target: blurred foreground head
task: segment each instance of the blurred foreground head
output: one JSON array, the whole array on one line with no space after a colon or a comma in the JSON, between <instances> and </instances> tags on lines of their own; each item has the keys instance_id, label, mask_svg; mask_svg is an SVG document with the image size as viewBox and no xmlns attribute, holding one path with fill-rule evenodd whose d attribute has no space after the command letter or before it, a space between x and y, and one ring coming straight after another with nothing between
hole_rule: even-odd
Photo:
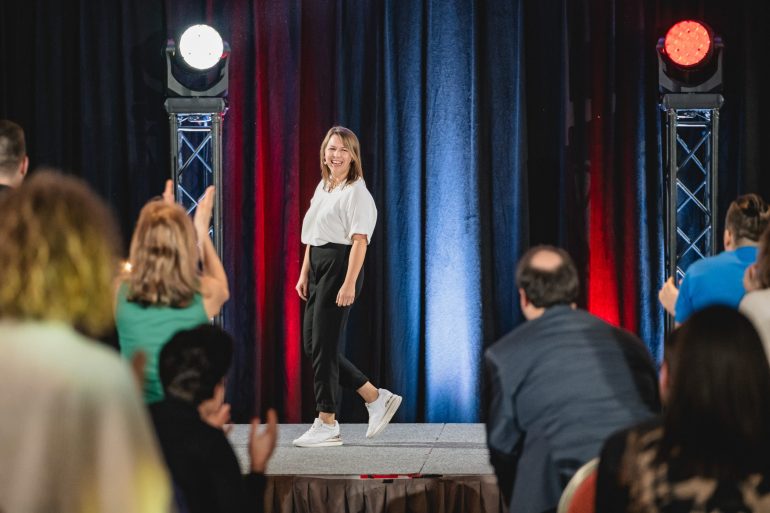
<instances>
[{"instance_id":1,"label":"blurred foreground head","mask_svg":"<svg viewBox=\"0 0 770 513\"><path fill-rule=\"evenodd\" d=\"M665 364L668 369L668 394L665 418L665 431L660 460L676 456L689 463L691 472L711 477L740 478L750 472L766 472L770 466L770 370L760 337L750 321L735 309L724 306L712 306L697 312L671 334L666 344Z\"/></svg>"},{"instance_id":2,"label":"blurred foreground head","mask_svg":"<svg viewBox=\"0 0 770 513\"><path fill-rule=\"evenodd\" d=\"M113 215L105 204L83 181L51 171L41 171L36 173L17 189L0 197L0 305L0 319L62 321L92 336L103 335L113 326L112 285L116 273L119 250L119 236Z\"/></svg>"},{"instance_id":3,"label":"blurred foreground head","mask_svg":"<svg viewBox=\"0 0 770 513\"><path fill-rule=\"evenodd\" d=\"M208 325L202 325L193 329L181 331L175 334L169 342L164 345L159 357L159 374L166 395L194 404L196 407L204 401L213 397L217 386L222 383L231 363L233 351L233 341L230 335L219 327Z\"/></svg>"}]
</instances>

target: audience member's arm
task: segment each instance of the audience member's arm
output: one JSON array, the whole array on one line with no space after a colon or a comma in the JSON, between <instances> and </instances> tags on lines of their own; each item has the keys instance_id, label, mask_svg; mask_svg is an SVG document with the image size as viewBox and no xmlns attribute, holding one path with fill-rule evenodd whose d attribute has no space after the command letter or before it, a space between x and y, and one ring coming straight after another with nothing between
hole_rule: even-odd
<instances>
[{"instance_id":1,"label":"audience member's arm","mask_svg":"<svg viewBox=\"0 0 770 513\"><path fill-rule=\"evenodd\" d=\"M277 413L272 409L267 412L267 422L264 428L260 430L260 422L258 418L252 422L249 441L250 471L246 476L241 475L233 450L224 436L218 438L209 456L209 463L205 470L210 480L212 496L217 503L213 513L263 512L264 508L264 492L266 481L264 473L277 441Z\"/></svg>"},{"instance_id":2,"label":"audience member's arm","mask_svg":"<svg viewBox=\"0 0 770 513\"><path fill-rule=\"evenodd\" d=\"M692 288L691 279L688 279L688 275L686 274L680 283L679 290L675 306L675 326L679 326L683 322L694 312L694 306L692 300L693 293L690 289Z\"/></svg>"},{"instance_id":3,"label":"audience member's arm","mask_svg":"<svg viewBox=\"0 0 770 513\"><path fill-rule=\"evenodd\" d=\"M209 235L209 228L214 205L215 188L211 185L206 190L196 209L194 221L202 264L201 291L207 316L212 317L218 314L222 306L229 298L229 288L226 274Z\"/></svg>"},{"instance_id":4,"label":"audience member's arm","mask_svg":"<svg viewBox=\"0 0 770 513\"><path fill-rule=\"evenodd\" d=\"M140 393L143 391L146 379L147 354L143 351L139 350L133 353L130 361L132 372Z\"/></svg>"},{"instance_id":5,"label":"audience member's arm","mask_svg":"<svg viewBox=\"0 0 770 513\"><path fill-rule=\"evenodd\" d=\"M224 380L215 387L213 397L203 401L198 405L198 411L202 420L210 425L227 433L231 430L232 426L230 423L230 412L231 408L229 404L225 402L225 391Z\"/></svg>"},{"instance_id":6,"label":"audience member's arm","mask_svg":"<svg viewBox=\"0 0 770 513\"><path fill-rule=\"evenodd\" d=\"M265 510L264 505L264 497L267 480L264 474L252 472L244 475L242 481L244 502L242 511L252 513L261 513Z\"/></svg>"},{"instance_id":7,"label":"audience member's arm","mask_svg":"<svg viewBox=\"0 0 770 513\"><path fill-rule=\"evenodd\" d=\"M264 429L260 431L260 419L256 418L252 421L251 426L249 442L249 449L251 469L254 473L264 474L269 460L275 448L277 440L278 432L277 413L273 408L267 411L267 423Z\"/></svg>"},{"instance_id":8,"label":"audience member's arm","mask_svg":"<svg viewBox=\"0 0 770 513\"><path fill-rule=\"evenodd\" d=\"M244 498L246 510L252 512L262 512L264 508L264 492L266 484L265 472L267 465L276 445L278 433L276 410L270 409L267 413L267 423L264 429L260 431L260 419L256 419L252 422L249 443L249 448L251 472L245 476L243 480Z\"/></svg>"},{"instance_id":9,"label":"audience member's arm","mask_svg":"<svg viewBox=\"0 0 770 513\"><path fill-rule=\"evenodd\" d=\"M659 301L666 311L673 316L675 315L675 309L677 301L679 295L679 291L674 283L673 277L669 277L662 287L659 292Z\"/></svg>"},{"instance_id":10,"label":"audience member's arm","mask_svg":"<svg viewBox=\"0 0 770 513\"><path fill-rule=\"evenodd\" d=\"M202 266L201 289L206 313L209 317L213 317L219 313L223 304L229 299L229 289L227 277L223 266L218 256L208 233L214 206L215 194L215 187L211 186L206 189L196 208L193 222L195 228ZM167 180L162 196L164 201L172 204L175 203L172 180Z\"/></svg>"},{"instance_id":11,"label":"audience member's arm","mask_svg":"<svg viewBox=\"0 0 770 513\"><path fill-rule=\"evenodd\" d=\"M486 358L486 398L488 419L486 424L487 432L487 440L490 456L490 461L495 470L499 488L507 504L510 504L520 451L520 444L523 434L518 427L513 409L513 401L511 397L507 397L501 381L501 370L488 352Z\"/></svg>"},{"instance_id":12,"label":"audience member's arm","mask_svg":"<svg viewBox=\"0 0 770 513\"><path fill-rule=\"evenodd\" d=\"M621 482L620 472L628 431L622 431L611 436L605 443L600 455L600 460L597 472L596 507L595 513L622 513L627 511L629 496L627 484Z\"/></svg>"}]
</instances>

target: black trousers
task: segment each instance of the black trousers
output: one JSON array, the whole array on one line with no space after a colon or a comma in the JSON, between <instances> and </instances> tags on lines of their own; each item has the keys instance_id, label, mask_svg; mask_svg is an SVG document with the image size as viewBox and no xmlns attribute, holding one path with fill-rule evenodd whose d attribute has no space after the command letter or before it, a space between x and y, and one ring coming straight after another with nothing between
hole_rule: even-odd
<instances>
[{"instance_id":1,"label":"black trousers","mask_svg":"<svg viewBox=\"0 0 770 513\"><path fill-rule=\"evenodd\" d=\"M314 388L317 410L321 412L334 413L338 402L338 385L355 390L364 385L369 379L340 353L339 348L344 336L347 320L352 306L340 307L336 305L336 297L347 273L349 255L353 246L329 243L322 246L310 246L310 267L308 279L308 298L306 304L303 327L304 353L311 359L314 372ZM358 298L363 282L363 268L356 281L355 292Z\"/></svg>"}]
</instances>

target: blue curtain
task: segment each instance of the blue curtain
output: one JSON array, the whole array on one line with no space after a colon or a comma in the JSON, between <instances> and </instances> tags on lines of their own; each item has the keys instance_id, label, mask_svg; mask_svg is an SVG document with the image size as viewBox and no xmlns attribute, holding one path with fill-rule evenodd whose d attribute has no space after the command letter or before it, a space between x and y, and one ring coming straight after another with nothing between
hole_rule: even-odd
<instances>
[{"instance_id":1,"label":"blue curtain","mask_svg":"<svg viewBox=\"0 0 770 513\"><path fill-rule=\"evenodd\" d=\"M126 240L143 201L160 191L168 169L167 119L163 110L162 44L178 29L204 20L216 26L232 46L230 110L226 118L225 188L228 247L224 255L233 293L224 315L238 345L228 392L236 421L270 406L277 406L284 421L306 421L314 414L310 368L299 350L300 303L292 289L300 265L299 225L318 177L318 145L329 126L342 123L355 131L362 143L364 176L379 208L379 222L366 258L364 290L354 309L343 350L376 383L405 396L397 421L479 421L483 349L521 322L514 276L517 258L533 243L552 243L568 248L580 269L583 288L580 305L639 334L657 357L660 353L663 317L655 296L662 281L662 177L655 41L675 21L685 16L703 19L726 39L725 92L720 145L720 220L727 203L740 192L755 191L770 197L770 174L762 172L762 154L770 139L763 93L767 68L760 65L770 8L705 0L671 3L609 0L534 2L519 0L272 0L261 2L194 0L127 0L91 5L34 1L0 3L0 115L25 125L33 164L56 165L86 178L118 211ZM359 398L344 395L340 416L346 423L366 420Z\"/></svg>"},{"instance_id":2,"label":"blue curtain","mask_svg":"<svg viewBox=\"0 0 770 513\"><path fill-rule=\"evenodd\" d=\"M366 180L380 207L380 219L366 266L376 283L366 282L365 300L352 320L347 349L356 361L368 361L374 379L404 394L401 418L425 421L473 421L479 419L483 347L513 326L518 314L513 272L515 261L527 239L528 223L524 143L526 135L521 62L522 5L501 2L487 8L471 2L387 2L338 2L337 7L342 24L337 69L338 122L350 126L362 139ZM354 398L347 416L361 417Z\"/></svg>"}]
</instances>

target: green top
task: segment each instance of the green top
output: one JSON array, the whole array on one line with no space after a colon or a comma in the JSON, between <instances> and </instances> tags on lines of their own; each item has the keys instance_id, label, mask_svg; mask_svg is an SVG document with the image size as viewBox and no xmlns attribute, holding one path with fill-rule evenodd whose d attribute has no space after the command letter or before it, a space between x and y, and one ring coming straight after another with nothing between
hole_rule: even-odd
<instances>
[{"instance_id":1,"label":"green top","mask_svg":"<svg viewBox=\"0 0 770 513\"><path fill-rule=\"evenodd\" d=\"M190 306L180 308L168 306L147 306L127 300L127 283L122 283L119 289L116 310L116 324L121 352L126 359L130 359L136 351L143 351L147 357L143 393L146 404L163 400L163 390L159 375L158 360L161 349L178 331L190 329L209 322L203 303L203 299L200 293L196 293Z\"/></svg>"}]
</instances>

